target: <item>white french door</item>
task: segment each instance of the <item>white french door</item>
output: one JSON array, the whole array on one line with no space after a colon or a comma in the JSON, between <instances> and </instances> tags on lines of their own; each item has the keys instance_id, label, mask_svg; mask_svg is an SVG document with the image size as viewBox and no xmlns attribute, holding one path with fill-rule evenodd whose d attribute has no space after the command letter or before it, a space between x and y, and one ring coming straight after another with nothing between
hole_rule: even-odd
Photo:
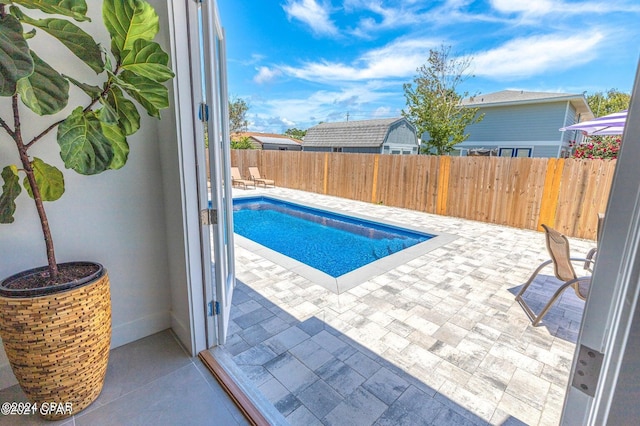
<instances>
[{"instance_id":1,"label":"white french door","mask_svg":"<svg viewBox=\"0 0 640 426\"><path fill-rule=\"evenodd\" d=\"M640 66L639 62L633 93L606 213L602 237L598 244L597 260L592 278L590 292L586 305L573 363L570 381L567 390L562 420L562 425L615 425L638 424L640 413L638 382L640 359L640 329L638 322L640 314L640 170L637 163L640 158Z\"/></svg>"},{"instance_id":2,"label":"white french door","mask_svg":"<svg viewBox=\"0 0 640 426\"><path fill-rule=\"evenodd\" d=\"M226 71L226 58L224 32L221 26L216 4L214 1L197 2L197 25L199 41L199 61L201 93L201 99L198 106L200 122L203 127L202 132L208 144L208 180L205 192L208 196L207 204L201 208L201 215L203 246L203 263L206 286L205 295L207 318L207 343L208 347L224 344L226 339L235 279L233 227L233 212L230 171L230 151L228 117L228 101ZM208 248L206 241L211 241Z\"/></svg>"}]
</instances>

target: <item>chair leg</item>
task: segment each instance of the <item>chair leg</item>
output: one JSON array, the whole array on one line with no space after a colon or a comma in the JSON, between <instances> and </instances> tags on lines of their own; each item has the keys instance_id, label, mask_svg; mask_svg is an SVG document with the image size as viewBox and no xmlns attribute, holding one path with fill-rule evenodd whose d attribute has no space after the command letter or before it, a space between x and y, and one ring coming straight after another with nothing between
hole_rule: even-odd
<instances>
[{"instance_id":1,"label":"chair leg","mask_svg":"<svg viewBox=\"0 0 640 426\"><path fill-rule=\"evenodd\" d=\"M553 262L552 260L547 260L540 265L532 274L528 280L523 286L516 296L515 299L520 305L529 319L533 322L536 318L536 316L532 309L527 305L522 296L533 282L536 277L537 277L541 270Z\"/></svg>"},{"instance_id":2,"label":"chair leg","mask_svg":"<svg viewBox=\"0 0 640 426\"><path fill-rule=\"evenodd\" d=\"M532 274L529 279L524 285L517 295L516 296L516 300L518 300L534 280L535 278L539 273L542 269L553 262L552 260L548 260L539 265L539 266Z\"/></svg>"},{"instance_id":3,"label":"chair leg","mask_svg":"<svg viewBox=\"0 0 640 426\"><path fill-rule=\"evenodd\" d=\"M524 301L521 297L517 299L519 303L523 308L525 312L531 321L533 326L538 326L540 322L547 313L552 306L563 292L569 287L573 285L581 279L579 278L565 282L561 287L559 287L551 298L543 308L540 313L536 315L533 311Z\"/></svg>"}]
</instances>

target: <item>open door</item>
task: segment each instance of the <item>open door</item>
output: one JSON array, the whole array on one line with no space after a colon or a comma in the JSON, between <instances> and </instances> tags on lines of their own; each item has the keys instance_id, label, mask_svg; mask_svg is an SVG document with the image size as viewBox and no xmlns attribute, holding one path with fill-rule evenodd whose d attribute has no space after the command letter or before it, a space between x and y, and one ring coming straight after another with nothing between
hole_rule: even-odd
<instances>
[{"instance_id":1,"label":"open door","mask_svg":"<svg viewBox=\"0 0 640 426\"><path fill-rule=\"evenodd\" d=\"M201 99L199 115L203 128L203 134L208 146L208 171L207 187L208 205L201 209L201 218L203 241L211 241L211 248L203 247L203 266L211 265L211 270L205 270L205 280L211 287L204 290L207 314L207 343L209 347L225 343L229 321L231 303L235 281L233 226L233 210L230 171L230 144L228 118L228 103L224 33L220 23L216 2L197 2L197 22L200 49L199 61L201 76Z\"/></svg>"},{"instance_id":2,"label":"open door","mask_svg":"<svg viewBox=\"0 0 640 426\"><path fill-rule=\"evenodd\" d=\"M632 97L605 217L602 240L599 244L597 258L577 344L562 417L562 425L616 425L637 424L640 417L640 391L638 387L640 358L640 308L639 304L640 286L640 170L637 165L640 154L640 62L639 64Z\"/></svg>"}]
</instances>

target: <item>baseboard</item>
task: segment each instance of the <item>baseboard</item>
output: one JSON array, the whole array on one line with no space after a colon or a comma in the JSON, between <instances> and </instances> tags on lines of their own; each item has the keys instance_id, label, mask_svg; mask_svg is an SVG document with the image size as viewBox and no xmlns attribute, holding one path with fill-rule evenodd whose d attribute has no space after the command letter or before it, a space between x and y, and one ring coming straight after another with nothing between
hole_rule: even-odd
<instances>
[{"instance_id":1,"label":"baseboard","mask_svg":"<svg viewBox=\"0 0 640 426\"><path fill-rule=\"evenodd\" d=\"M133 321L115 326L112 326L112 330L111 349L124 345L167 329L171 327L171 316L169 311L165 311L137 319Z\"/></svg>"},{"instance_id":2,"label":"baseboard","mask_svg":"<svg viewBox=\"0 0 640 426\"><path fill-rule=\"evenodd\" d=\"M182 346L189 352L191 356L196 356L196 353L191 353L193 347L191 339L192 339L191 333L189 327L187 326L175 316L173 312L171 314L171 327L175 335Z\"/></svg>"}]
</instances>

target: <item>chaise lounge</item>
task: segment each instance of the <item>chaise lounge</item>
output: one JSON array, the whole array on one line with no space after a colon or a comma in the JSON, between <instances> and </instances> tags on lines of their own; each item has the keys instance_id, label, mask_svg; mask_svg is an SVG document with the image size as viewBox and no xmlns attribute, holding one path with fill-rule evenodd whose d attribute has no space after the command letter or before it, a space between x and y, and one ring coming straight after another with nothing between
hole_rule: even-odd
<instances>
[{"instance_id":1,"label":"chaise lounge","mask_svg":"<svg viewBox=\"0 0 640 426\"><path fill-rule=\"evenodd\" d=\"M241 175L238 167L231 167L232 186L237 186L242 187L246 190L248 186L252 186L256 189L256 186L253 180L251 180L243 179Z\"/></svg>"},{"instance_id":2,"label":"chaise lounge","mask_svg":"<svg viewBox=\"0 0 640 426\"><path fill-rule=\"evenodd\" d=\"M273 187L275 187L275 181L270 179L262 178L260 174L259 169L256 167L249 167L249 171L251 179L255 182L256 186L262 184L265 188L269 185Z\"/></svg>"}]
</instances>

